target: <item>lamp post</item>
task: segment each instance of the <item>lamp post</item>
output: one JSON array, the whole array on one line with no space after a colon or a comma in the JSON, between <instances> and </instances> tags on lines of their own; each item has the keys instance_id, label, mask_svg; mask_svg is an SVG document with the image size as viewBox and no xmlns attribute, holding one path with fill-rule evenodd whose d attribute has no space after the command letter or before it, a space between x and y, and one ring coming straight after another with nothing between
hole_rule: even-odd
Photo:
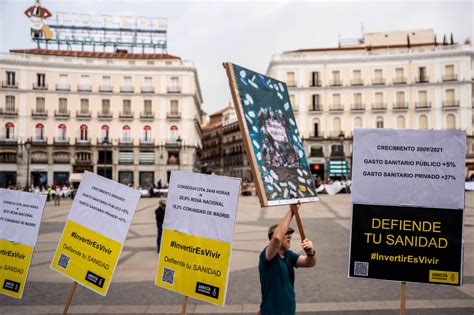
<instances>
[{"instance_id":1,"label":"lamp post","mask_svg":"<svg viewBox=\"0 0 474 315\"><path fill-rule=\"evenodd\" d=\"M30 174L29 170L30 162L30 154L31 144L31 140L28 138L25 143L25 147L27 152L27 160L26 181L26 186L25 191L29 191L30 181Z\"/></svg>"},{"instance_id":2,"label":"lamp post","mask_svg":"<svg viewBox=\"0 0 474 315\"><path fill-rule=\"evenodd\" d=\"M108 138L106 137L104 137L102 143L104 147L103 148L103 176L107 178L107 170L106 172L107 164L107 150L105 149L107 144L108 144Z\"/></svg>"},{"instance_id":3,"label":"lamp post","mask_svg":"<svg viewBox=\"0 0 474 315\"><path fill-rule=\"evenodd\" d=\"M178 136L177 140L176 140L178 152L178 170L180 170L181 159L180 158L180 153L182 145L182 140L180 136Z\"/></svg>"}]
</instances>

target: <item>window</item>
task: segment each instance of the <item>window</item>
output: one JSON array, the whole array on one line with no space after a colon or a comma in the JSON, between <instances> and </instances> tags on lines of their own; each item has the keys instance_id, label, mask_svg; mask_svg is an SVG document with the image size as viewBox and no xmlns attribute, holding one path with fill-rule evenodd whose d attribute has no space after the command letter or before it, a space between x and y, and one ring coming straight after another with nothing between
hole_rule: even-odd
<instances>
[{"instance_id":1,"label":"window","mask_svg":"<svg viewBox=\"0 0 474 315\"><path fill-rule=\"evenodd\" d=\"M311 78L311 86L320 86L321 84L319 78L319 73L318 71L314 71L313 73L312 71Z\"/></svg>"},{"instance_id":2,"label":"window","mask_svg":"<svg viewBox=\"0 0 474 315\"><path fill-rule=\"evenodd\" d=\"M36 112L39 113L45 113L45 98L43 97L37 97L36 100Z\"/></svg>"},{"instance_id":3,"label":"window","mask_svg":"<svg viewBox=\"0 0 474 315\"><path fill-rule=\"evenodd\" d=\"M58 127L58 134L57 139L60 141L65 141L68 139L66 138L67 132L67 128L65 124L60 124Z\"/></svg>"},{"instance_id":4,"label":"window","mask_svg":"<svg viewBox=\"0 0 474 315\"><path fill-rule=\"evenodd\" d=\"M295 108L297 107L295 96L294 94L290 94L289 96L290 102L290 103L294 109Z\"/></svg>"},{"instance_id":5,"label":"window","mask_svg":"<svg viewBox=\"0 0 474 315\"><path fill-rule=\"evenodd\" d=\"M35 139L38 140L44 140L44 125L40 123L38 123L35 127Z\"/></svg>"},{"instance_id":6,"label":"window","mask_svg":"<svg viewBox=\"0 0 474 315\"><path fill-rule=\"evenodd\" d=\"M59 113L65 113L63 114L67 113L67 99L65 98L59 98Z\"/></svg>"},{"instance_id":7,"label":"window","mask_svg":"<svg viewBox=\"0 0 474 315\"><path fill-rule=\"evenodd\" d=\"M402 116L398 116L397 119L397 128L402 129L406 128L405 127L405 118Z\"/></svg>"},{"instance_id":8,"label":"window","mask_svg":"<svg viewBox=\"0 0 474 315\"><path fill-rule=\"evenodd\" d=\"M151 87L152 85L152 77L145 77L144 80L144 86Z\"/></svg>"},{"instance_id":9,"label":"window","mask_svg":"<svg viewBox=\"0 0 474 315\"><path fill-rule=\"evenodd\" d=\"M342 109L341 102L341 98L340 94L333 94L332 97L333 102L332 106L332 110L333 109L337 110Z\"/></svg>"},{"instance_id":10,"label":"window","mask_svg":"<svg viewBox=\"0 0 474 315\"><path fill-rule=\"evenodd\" d=\"M10 140L14 140L15 136L14 124L10 122L9 122L5 124L5 139Z\"/></svg>"},{"instance_id":11,"label":"window","mask_svg":"<svg viewBox=\"0 0 474 315\"><path fill-rule=\"evenodd\" d=\"M44 89L45 85L45 74L41 73L37 73L37 81L36 83L37 87L43 87Z\"/></svg>"},{"instance_id":12,"label":"window","mask_svg":"<svg viewBox=\"0 0 474 315\"><path fill-rule=\"evenodd\" d=\"M133 164L134 162L134 160L133 151L119 151L119 164Z\"/></svg>"},{"instance_id":13,"label":"window","mask_svg":"<svg viewBox=\"0 0 474 315\"><path fill-rule=\"evenodd\" d=\"M81 85L89 85L90 83L90 76L88 75L81 75L79 83Z\"/></svg>"},{"instance_id":14,"label":"window","mask_svg":"<svg viewBox=\"0 0 474 315\"><path fill-rule=\"evenodd\" d=\"M130 87L131 85L132 87L132 77L127 76L125 77L124 78L124 86Z\"/></svg>"},{"instance_id":15,"label":"window","mask_svg":"<svg viewBox=\"0 0 474 315\"><path fill-rule=\"evenodd\" d=\"M178 127L175 125L174 125L170 127L170 139L172 143L175 143L178 137Z\"/></svg>"},{"instance_id":16,"label":"window","mask_svg":"<svg viewBox=\"0 0 474 315\"><path fill-rule=\"evenodd\" d=\"M362 128L362 118L360 117L356 117L354 120L354 128Z\"/></svg>"},{"instance_id":17,"label":"window","mask_svg":"<svg viewBox=\"0 0 474 315\"><path fill-rule=\"evenodd\" d=\"M179 105L177 100L171 100L170 105L170 111L171 115L179 115Z\"/></svg>"},{"instance_id":18,"label":"window","mask_svg":"<svg viewBox=\"0 0 474 315\"><path fill-rule=\"evenodd\" d=\"M313 157L324 157L323 151L323 147L319 146L311 146L310 149L310 156Z\"/></svg>"},{"instance_id":19,"label":"window","mask_svg":"<svg viewBox=\"0 0 474 315\"><path fill-rule=\"evenodd\" d=\"M362 109L362 94L360 93L354 93L353 97L354 99L354 109Z\"/></svg>"},{"instance_id":20,"label":"window","mask_svg":"<svg viewBox=\"0 0 474 315\"><path fill-rule=\"evenodd\" d=\"M428 129L428 121L427 116L423 115L422 114L419 118L419 129Z\"/></svg>"},{"instance_id":21,"label":"window","mask_svg":"<svg viewBox=\"0 0 474 315\"><path fill-rule=\"evenodd\" d=\"M404 77L404 69L402 68L396 68L395 71L395 77L393 81L397 84L398 83L406 83L406 79Z\"/></svg>"},{"instance_id":22,"label":"window","mask_svg":"<svg viewBox=\"0 0 474 315\"><path fill-rule=\"evenodd\" d=\"M87 141L88 139L88 129L87 125L84 124L80 126L80 140L83 141Z\"/></svg>"},{"instance_id":23,"label":"window","mask_svg":"<svg viewBox=\"0 0 474 315\"><path fill-rule=\"evenodd\" d=\"M171 77L170 80L170 87L169 91L172 92L178 92L180 91L179 82L179 78L177 77Z\"/></svg>"},{"instance_id":24,"label":"window","mask_svg":"<svg viewBox=\"0 0 474 315\"><path fill-rule=\"evenodd\" d=\"M144 103L144 111L145 115L152 115L152 101L150 100L145 100ZM172 100L171 102L173 102Z\"/></svg>"},{"instance_id":25,"label":"window","mask_svg":"<svg viewBox=\"0 0 474 315\"><path fill-rule=\"evenodd\" d=\"M155 161L154 156L154 152L152 151L140 151L139 158L139 163L142 164L154 164Z\"/></svg>"},{"instance_id":26,"label":"window","mask_svg":"<svg viewBox=\"0 0 474 315\"><path fill-rule=\"evenodd\" d=\"M129 125L124 125L122 129L122 138L123 142L131 142L131 130Z\"/></svg>"},{"instance_id":27,"label":"window","mask_svg":"<svg viewBox=\"0 0 474 315\"><path fill-rule=\"evenodd\" d=\"M109 76L103 76L102 78L102 82L104 86L111 86L111 77Z\"/></svg>"},{"instance_id":28,"label":"window","mask_svg":"<svg viewBox=\"0 0 474 315\"><path fill-rule=\"evenodd\" d=\"M286 75L287 79L286 81L288 86L296 86L295 77L295 73L293 72L287 72Z\"/></svg>"},{"instance_id":29,"label":"window","mask_svg":"<svg viewBox=\"0 0 474 315\"><path fill-rule=\"evenodd\" d=\"M339 134L341 130L341 122L340 118L337 117L333 119L333 136L339 136Z\"/></svg>"},{"instance_id":30,"label":"window","mask_svg":"<svg viewBox=\"0 0 474 315\"><path fill-rule=\"evenodd\" d=\"M15 96L7 95L5 98L6 102L6 106L5 108L7 112L14 112L15 110Z\"/></svg>"},{"instance_id":31,"label":"window","mask_svg":"<svg viewBox=\"0 0 474 315\"><path fill-rule=\"evenodd\" d=\"M16 86L16 73L12 71L6 71L7 85L10 86Z\"/></svg>"},{"instance_id":32,"label":"window","mask_svg":"<svg viewBox=\"0 0 474 315\"><path fill-rule=\"evenodd\" d=\"M376 84L382 84L384 83L383 76L383 71L381 69L378 69L374 70L374 79L373 83Z\"/></svg>"},{"instance_id":33,"label":"window","mask_svg":"<svg viewBox=\"0 0 474 315\"><path fill-rule=\"evenodd\" d=\"M426 67L423 66L418 68L418 82L422 83L424 82L428 82L427 72Z\"/></svg>"},{"instance_id":34,"label":"window","mask_svg":"<svg viewBox=\"0 0 474 315\"><path fill-rule=\"evenodd\" d=\"M89 111L89 100L87 99L81 99L80 106L80 113L87 114Z\"/></svg>"},{"instance_id":35,"label":"window","mask_svg":"<svg viewBox=\"0 0 474 315\"><path fill-rule=\"evenodd\" d=\"M110 142L109 131L109 126L107 125L103 125L101 128L101 141L104 143L108 143Z\"/></svg>"},{"instance_id":36,"label":"window","mask_svg":"<svg viewBox=\"0 0 474 315\"><path fill-rule=\"evenodd\" d=\"M448 130L455 130L456 128L456 120L454 115L452 114L448 114L446 118L446 126Z\"/></svg>"},{"instance_id":37,"label":"window","mask_svg":"<svg viewBox=\"0 0 474 315\"><path fill-rule=\"evenodd\" d=\"M91 160L91 153L87 152L77 152L76 155L76 160L83 162L90 162Z\"/></svg>"},{"instance_id":38,"label":"window","mask_svg":"<svg viewBox=\"0 0 474 315\"><path fill-rule=\"evenodd\" d=\"M312 97L312 109L310 110L320 110L320 95L318 94L313 94Z\"/></svg>"},{"instance_id":39,"label":"window","mask_svg":"<svg viewBox=\"0 0 474 315\"><path fill-rule=\"evenodd\" d=\"M353 70L352 74L353 78L352 79L352 84L355 85L362 85L362 83L361 70Z\"/></svg>"},{"instance_id":40,"label":"window","mask_svg":"<svg viewBox=\"0 0 474 315\"><path fill-rule=\"evenodd\" d=\"M405 107L405 93L403 91L399 91L397 92L396 93L396 107L403 108Z\"/></svg>"},{"instance_id":41,"label":"window","mask_svg":"<svg viewBox=\"0 0 474 315\"><path fill-rule=\"evenodd\" d=\"M379 117L376 118L376 128L384 128L384 125L383 118L379 116Z\"/></svg>"},{"instance_id":42,"label":"window","mask_svg":"<svg viewBox=\"0 0 474 315\"><path fill-rule=\"evenodd\" d=\"M318 119L314 121L313 126L314 124L314 130L313 128L314 133L313 136L316 137L320 137L320 122Z\"/></svg>"},{"instance_id":43,"label":"window","mask_svg":"<svg viewBox=\"0 0 474 315\"><path fill-rule=\"evenodd\" d=\"M374 108L379 109L380 109L384 108L383 99L383 93L379 92L375 93L375 104Z\"/></svg>"},{"instance_id":44,"label":"window","mask_svg":"<svg viewBox=\"0 0 474 315\"><path fill-rule=\"evenodd\" d=\"M444 81L449 81L456 80L457 78L454 73L454 65L446 65L445 68L445 74L443 78Z\"/></svg>"},{"instance_id":45,"label":"window","mask_svg":"<svg viewBox=\"0 0 474 315\"><path fill-rule=\"evenodd\" d=\"M123 100L123 110L124 114L128 114L127 115L131 114L131 101L129 100Z\"/></svg>"},{"instance_id":46,"label":"window","mask_svg":"<svg viewBox=\"0 0 474 315\"><path fill-rule=\"evenodd\" d=\"M152 139L151 131L151 127L149 125L145 125L147 126L144 126L143 131L143 140L146 142L150 142Z\"/></svg>"},{"instance_id":47,"label":"window","mask_svg":"<svg viewBox=\"0 0 474 315\"><path fill-rule=\"evenodd\" d=\"M61 85L66 84L68 84L68 75L66 74L60 74L59 77L59 82L57 82Z\"/></svg>"},{"instance_id":48,"label":"window","mask_svg":"<svg viewBox=\"0 0 474 315\"><path fill-rule=\"evenodd\" d=\"M451 102L455 100L455 93L454 89L450 89L446 90L446 100L449 102Z\"/></svg>"},{"instance_id":49,"label":"window","mask_svg":"<svg viewBox=\"0 0 474 315\"><path fill-rule=\"evenodd\" d=\"M109 115L110 113L110 100L107 99L103 99L102 102L102 114Z\"/></svg>"},{"instance_id":50,"label":"window","mask_svg":"<svg viewBox=\"0 0 474 315\"><path fill-rule=\"evenodd\" d=\"M332 71L332 80L331 85L341 85L340 76L340 72L338 71Z\"/></svg>"}]
</instances>

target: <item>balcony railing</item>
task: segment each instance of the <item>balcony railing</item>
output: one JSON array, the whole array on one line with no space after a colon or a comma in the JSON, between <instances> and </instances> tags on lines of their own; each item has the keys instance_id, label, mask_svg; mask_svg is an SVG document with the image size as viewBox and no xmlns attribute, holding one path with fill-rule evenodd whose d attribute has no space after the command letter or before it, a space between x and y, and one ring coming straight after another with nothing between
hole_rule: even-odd
<instances>
[{"instance_id":1,"label":"balcony railing","mask_svg":"<svg viewBox=\"0 0 474 315\"><path fill-rule=\"evenodd\" d=\"M55 110L54 112L54 116L57 118L69 118L70 116L70 112L69 110L65 111L63 111Z\"/></svg>"},{"instance_id":2,"label":"balcony railing","mask_svg":"<svg viewBox=\"0 0 474 315\"><path fill-rule=\"evenodd\" d=\"M99 112L98 114L98 118L101 119L112 119L112 112Z\"/></svg>"},{"instance_id":3,"label":"balcony railing","mask_svg":"<svg viewBox=\"0 0 474 315\"><path fill-rule=\"evenodd\" d=\"M363 86L364 84L363 79L359 78L360 79L352 79L351 81L351 85L354 86Z\"/></svg>"},{"instance_id":4,"label":"balcony railing","mask_svg":"<svg viewBox=\"0 0 474 315\"><path fill-rule=\"evenodd\" d=\"M168 87L167 91L169 92L167 93L181 93L181 87L177 86L170 86L172 87Z\"/></svg>"},{"instance_id":5,"label":"balcony railing","mask_svg":"<svg viewBox=\"0 0 474 315\"><path fill-rule=\"evenodd\" d=\"M32 155L30 161L33 164L48 164L48 157L46 156L40 155L38 156Z\"/></svg>"},{"instance_id":6,"label":"balcony railing","mask_svg":"<svg viewBox=\"0 0 474 315\"><path fill-rule=\"evenodd\" d=\"M98 137L96 141L96 144L99 145L105 146L109 145L109 147L112 143L112 139L109 137Z\"/></svg>"},{"instance_id":7,"label":"balcony railing","mask_svg":"<svg viewBox=\"0 0 474 315\"><path fill-rule=\"evenodd\" d=\"M309 107L309 111L312 112L320 112L324 109L323 108L322 104L311 104Z\"/></svg>"},{"instance_id":8,"label":"balcony railing","mask_svg":"<svg viewBox=\"0 0 474 315\"><path fill-rule=\"evenodd\" d=\"M383 78L375 78L373 79L372 80L372 85L384 85L385 83L385 79Z\"/></svg>"},{"instance_id":9,"label":"balcony railing","mask_svg":"<svg viewBox=\"0 0 474 315\"><path fill-rule=\"evenodd\" d=\"M53 155L53 163L58 164L69 164L70 162L70 158L69 156L65 156L61 154L62 155Z\"/></svg>"},{"instance_id":10,"label":"balcony railing","mask_svg":"<svg viewBox=\"0 0 474 315\"><path fill-rule=\"evenodd\" d=\"M324 134L322 131L314 132L313 130L313 134L312 132L309 136L310 139L316 139L314 138L318 139L323 138Z\"/></svg>"},{"instance_id":11,"label":"balcony railing","mask_svg":"<svg viewBox=\"0 0 474 315\"><path fill-rule=\"evenodd\" d=\"M112 85L100 85L99 87L99 91L102 92L113 92L113 88Z\"/></svg>"},{"instance_id":12,"label":"balcony railing","mask_svg":"<svg viewBox=\"0 0 474 315\"><path fill-rule=\"evenodd\" d=\"M90 159L80 159L76 158L75 160L75 164L78 165L90 165L92 164L92 160Z\"/></svg>"},{"instance_id":13,"label":"balcony railing","mask_svg":"<svg viewBox=\"0 0 474 315\"><path fill-rule=\"evenodd\" d=\"M444 80L442 81L457 81L458 79L456 74L451 74L447 75L443 75L442 79Z\"/></svg>"},{"instance_id":14,"label":"balcony railing","mask_svg":"<svg viewBox=\"0 0 474 315\"><path fill-rule=\"evenodd\" d=\"M415 82L418 83L429 83L429 77L427 76L418 76L415 78Z\"/></svg>"},{"instance_id":15,"label":"balcony railing","mask_svg":"<svg viewBox=\"0 0 474 315\"><path fill-rule=\"evenodd\" d=\"M344 109L342 105L343 104L331 104L330 107L330 111L332 112L343 111Z\"/></svg>"},{"instance_id":16,"label":"balcony railing","mask_svg":"<svg viewBox=\"0 0 474 315\"><path fill-rule=\"evenodd\" d=\"M119 138L119 142L118 140L119 145L132 146L133 144L133 139L131 138Z\"/></svg>"},{"instance_id":17,"label":"balcony railing","mask_svg":"<svg viewBox=\"0 0 474 315\"><path fill-rule=\"evenodd\" d=\"M127 93L133 93L134 91L134 87L130 85L122 85L120 89L122 91L120 92Z\"/></svg>"},{"instance_id":18,"label":"balcony railing","mask_svg":"<svg viewBox=\"0 0 474 315\"><path fill-rule=\"evenodd\" d=\"M447 101L443 101L442 103L442 107L445 108L458 108L460 105L460 101L458 100L449 100Z\"/></svg>"},{"instance_id":19,"label":"balcony railing","mask_svg":"<svg viewBox=\"0 0 474 315\"><path fill-rule=\"evenodd\" d=\"M18 108L0 108L0 115L13 116L17 116L18 114Z\"/></svg>"},{"instance_id":20,"label":"balcony railing","mask_svg":"<svg viewBox=\"0 0 474 315\"><path fill-rule=\"evenodd\" d=\"M342 86L343 84L342 80L338 79L332 79L334 80L330 80L329 84L331 85L329 86Z\"/></svg>"},{"instance_id":21,"label":"balcony railing","mask_svg":"<svg viewBox=\"0 0 474 315\"><path fill-rule=\"evenodd\" d=\"M386 103L372 103L372 110L375 111L382 111L387 109L387 107Z\"/></svg>"},{"instance_id":22,"label":"balcony railing","mask_svg":"<svg viewBox=\"0 0 474 315\"><path fill-rule=\"evenodd\" d=\"M321 80L312 80L309 82L309 86L314 87L318 87L322 86L322 84Z\"/></svg>"},{"instance_id":23,"label":"balcony railing","mask_svg":"<svg viewBox=\"0 0 474 315\"><path fill-rule=\"evenodd\" d=\"M424 101L422 102L415 102L415 108L418 109L430 109L431 107L431 102Z\"/></svg>"},{"instance_id":24,"label":"balcony railing","mask_svg":"<svg viewBox=\"0 0 474 315\"><path fill-rule=\"evenodd\" d=\"M292 80L293 81L288 81L287 84L288 87L296 87L297 86L296 81Z\"/></svg>"},{"instance_id":25,"label":"balcony railing","mask_svg":"<svg viewBox=\"0 0 474 315\"><path fill-rule=\"evenodd\" d=\"M83 92L88 92L92 91L92 85L90 84L79 84L78 87L78 91Z\"/></svg>"},{"instance_id":26,"label":"balcony railing","mask_svg":"<svg viewBox=\"0 0 474 315\"><path fill-rule=\"evenodd\" d=\"M16 136L11 136L7 137L4 135L0 135L0 143L6 145L16 145L18 142L18 140Z\"/></svg>"},{"instance_id":27,"label":"balcony railing","mask_svg":"<svg viewBox=\"0 0 474 315\"><path fill-rule=\"evenodd\" d=\"M154 119L155 115L153 112L140 112L140 119Z\"/></svg>"},{"instance_id":28,"label":"balcony railing","mask_svg":"<svg viewBox=\"0 0 474 315\"><path fill-rule=\"evenodd\" d=\"M408 108L408 103L406 102L395 102L393 105L393 110L407 110Z\"/></svg>"},{"instance_id":29,"label":"balcony railing","mask_svg":"<svg viewBox=\"0 0 474 315\"><path fill-rule=\"evenodd\" d=\"M181 118L181 113L179 112L167 112L167 118L174 119Z\"/></svg>"},{"instance_id":30,"label":"balcony railing","mask_svg":"<svg viewBox=\"0 0 474 315\"><path fill-rule=\"evenodd\" d=\"M90 145L91 143L91 142L90 138L86 139L81 139L76 137L75 142L76 145Z\"/></svg>"},{"instance_id":31,"label":"balcony railing","mask_svg":"<svg viewBox=\"0 0 474 315\"><path fill-rule=\"evenodd\" d=\"M395 77L393 80L393 84L406 84L407 82L407 78L405 77Z\"/></svg>"},{"instance_id":32,"label":"balcony railing","mask_svg":"<svg viewBox=\"0 0 474 315\"><path fill-rule=\"evenodd\" d=\"M33 90L48 90L48 84L46 84L38 85L37 83L33 83Z\"/></svg>"},{"instance_id":33,"label":"balcony railing","mask_svg":"<svg viewBox=\"0 0 474 315\"><path fill-rule=\"evenodd\" d=\"M134 115L134 113L130 111L124 111L126 112L120 111L119 114L119 118L122 119L133 119Z\"/></svg>"},{"instance_id":34,"label":"balcony railing","mask_svg":"<svg viewBox=\"0 0 474 315\"><path fill-rule=\"evenodd\" d=\"M76 111L76 117L79 118L86 119L90 119L91 117L91 111Z\"/></svg>"},{"instance_id":35,"label":"balcony railing","mask_svg":"<svg viewBox=\"0 0 474 315\"><path fill-rule=\"evenodd\" d=\"M33 137L32 140L32 144L35 145L47 145L47 137L41 137L43 138L37 137Z\"/></svg>"},{"instance_id":36,"label":"balcony railing","mask_svg":"<svg viewBox=\"0 0 474 315\"><path fill-rule=\"evenodd\" d=\"M54 144L57 145L69 145L69 137L62 138L60 137L55 137L54 140Z\"/></svg>"},{"instance_id":37,"label":"balcony railing","mask_svg":"<svg viewBox=\"0 0 474 315\"><path fill-rule=\"evenodd\" d=\"M18 84L17 82L3 81L2 82L2 88L12 88L16 89L18 88Z\"/></svg>"},{"instance_id":38,"label":"balcony railing","mask_svg":"<svg viewBox=\"0 0 474 315\"><path fill-rule=\"evenodd\" d=\"M352 104L351 105L351 111L364 111L365 109L365 104L361 103L354 103Z\"/></svg>"},{"instance_id":39,"label":"balcony railing","mask_svg":"<svg viewBox=\"0 0 474 315\"><path fill-rule=\"evenodd\" d=\"M56 85L56 90L59 91L70 91L70 84L64 83L59 83L57 84Z\"/></svg>"},{"instance_id":40,"label":"balcony railing","mask_svg":"<svg viewBox=\"0 0 474 315\"><path fill-rule=\"evenodd\" d=\"M144 93L154 93L155 90L153 86L142 86L141 88L141 92Z\"/></svg>"},{"instance_id":41,"label":"balcony railing","mask_svg":"<svg viewBox=\"0 0 474 315\"><path fill-rule=\"evenodd\" d=\"M149 145L154 145L154 140L152 139L148 139L140 138L140 145L151 146Z\"/></svg>"}]
</instances>

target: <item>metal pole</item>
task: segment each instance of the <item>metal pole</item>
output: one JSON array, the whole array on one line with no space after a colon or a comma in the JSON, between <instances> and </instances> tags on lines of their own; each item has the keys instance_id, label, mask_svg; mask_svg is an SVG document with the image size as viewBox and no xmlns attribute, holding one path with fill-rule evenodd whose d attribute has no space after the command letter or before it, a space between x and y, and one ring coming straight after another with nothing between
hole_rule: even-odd
<instances>
[{"instance_id":1,"label":"metal pole","mask_svg":"<svg viewBox=\"0 0 474 315\"><path fill-rule=\"evenodd\" d=\"M27 175L26 184L26 191L30 191L29 190L30 182L29 184L30 174L29 170L30 162L30 149L27 149L27 166L26 177Z\"/></svg>"}]
</instances>

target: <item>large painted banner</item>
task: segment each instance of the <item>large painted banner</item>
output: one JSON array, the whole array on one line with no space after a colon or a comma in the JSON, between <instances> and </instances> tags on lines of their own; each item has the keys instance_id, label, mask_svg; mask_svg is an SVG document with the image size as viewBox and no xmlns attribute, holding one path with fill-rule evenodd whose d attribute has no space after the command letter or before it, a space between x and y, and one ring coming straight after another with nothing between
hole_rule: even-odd
<instances>
[{"instance_id":1,"label":"large painted banner","mask_svg":"<svg viewBox=\"0 0 474 315\"><path fill-rule=\"evenodd\" d=\"M171 176L163 228L164 228L155 284L162 287L190 297L218 305L224 305L225 301L231 253L237 206L241 180L235 178L178 171L174 171Z\"/></svg>"},{"instance_id":2,"label":"large painted banner","mask_svg":"<svg viewBox=\"0 0 474 315\"><path fill-rule=\"evenodd\" d=\"M24 290L35 244L36 243L45 204L46 200L46 196L37 194L4 189L0 189L0 293L13 297L21 299Z\"/></svg>"},{"instance_id":3,"label":"large painted banner","mask_svg":"<svg viewBox=\"0 0 474 315\"><path fill-rule=\"evenodd\" d=\"M72 206L62 236L51 264L51 268L92 290L104 296L106 295L134 214L140 197L140 192L121 184L89 172L85 172Z\"/></svg>"},{"instance_id":4,"label":"large painted banner","mask_svg":"<svg viewBox=\"0 0 474 315\"><path fill-rule=\"evenodd\" d=\"M349 276L402 281L456 285L462 285L464 184L465 146L466 134L462 131L406 130L376 129L355 129L354 136L352 200L353 206L349 271Z\"/></svg>"},{"instance_id":5,"label":"large painted banner","mask_svg":"<svg viewBox=\"0 0 474 315\"><path fill-rule=\"evenodd\" d=\"M290 102L287 87L285 83L231 63L225 63L226 68L232 94L237 113L246 151L250 162L256 185L258 195L262 206L269 206L287 204L293 204L297 202L310 202L318 200L312 176Z\"/></svg>"}]
</instances>

